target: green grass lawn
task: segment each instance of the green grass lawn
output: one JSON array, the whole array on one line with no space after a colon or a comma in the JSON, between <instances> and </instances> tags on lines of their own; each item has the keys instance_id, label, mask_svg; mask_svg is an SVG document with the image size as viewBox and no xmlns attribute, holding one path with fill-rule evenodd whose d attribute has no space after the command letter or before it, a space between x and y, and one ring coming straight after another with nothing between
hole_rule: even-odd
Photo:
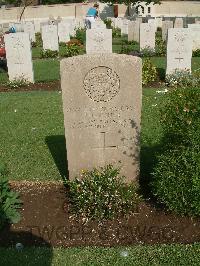
<instances>
[{"instance_id":1,"label":"green grass lawn","mask_svg":"<svg viewBox=\"0 0 200 266\"><path fill-rule=\"evenodd\" d=\"M105 248L66 248L68 249L60 248L53 249L43 248L26 248L21 251L16 251L15 249L11 248L6 249L0 248L1 264L3 266L26 266L51 266L103 266L124 266L128 265L133 266L159 266L157 265L166 266L198 266L200 259L200 244L188 245L182 245L164 245L144 246L140 245L129 247Z\"/></svg>"},{"instance_id":2,"label":"green grass lawn","mask_svg":"<svg viewBox=\"0 0 200 266\"><path fill-rule=\"evenodd\" d=\"M0 157L3 162L7 164L8 169L10 172L9 178L15 180L41 180L43 181L60 179L66 172L66 160L63 116L61 94L58 92L46 92L33 92L3 93L0 94L0 122L1 126L0 137ZM142 146L146 148L148 145L153 146L159 142L160 136L160 129L158 125L158 120L157 107L153 105L158 103L163 96L152 89L144 89L142 120ZM150 148L148 153L151 153Z\"/></svg>"}]
</instances>

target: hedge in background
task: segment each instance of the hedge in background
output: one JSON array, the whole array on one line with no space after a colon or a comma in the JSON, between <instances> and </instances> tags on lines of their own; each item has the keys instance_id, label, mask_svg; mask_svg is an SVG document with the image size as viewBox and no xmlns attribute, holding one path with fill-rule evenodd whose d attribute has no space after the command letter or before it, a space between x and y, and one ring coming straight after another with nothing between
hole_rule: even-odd
<instances>
[{"instance_id":1,"label":"hedge in background","mask_svg":"<svg viewBox=\"0 0 200 266\"><path fill-rule=\"evenodd\" d=\"M153 174L152 187L154 193L160 201L166 205L169 209L181 214L200 215L200 89L179 88L173 90L168 93L161 109L161 121L164 133L162 153L157 156L157 163L154 168Z\"/></svg>"}]
</instances>

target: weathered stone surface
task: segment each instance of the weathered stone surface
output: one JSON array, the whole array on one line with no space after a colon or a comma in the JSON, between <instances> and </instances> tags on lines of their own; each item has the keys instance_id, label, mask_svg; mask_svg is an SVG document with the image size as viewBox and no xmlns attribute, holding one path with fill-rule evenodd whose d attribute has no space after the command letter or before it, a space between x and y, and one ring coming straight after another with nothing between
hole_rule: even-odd
<instances>
[{"instance_id":1,"label":"weathered stone surface","mask_svg":"<svg viewBox=\"0 0 200 266\"><path fill-rule=\"evenodd\" d=\"M140 50L145 49L155 50L155 25L148 23L141 23L140 26Z\"/></svg>"},{"instance_id":2,"label":"weathered stone surface","mask_svg":"<svg viewBox=\"0 0 200 266\"><path fill-rule=\"evenodd\" d=\"M42 26L42 33L43 49L46 50L48 49L53 51L57 51L59 50L58 39L58 34L57 25L46 25Z\"/></svg>"},{"instance_id":3,"label":"weathered stone surface","mask_svg":"<svg viewBox=\"0 0 200 266\"><path fill-rule=\"evenodd\" d=\"M176 18L174 24L174 28L183 28L183 18Z\"/></svg>"},{"instance_id":4,"label":"weathered stone surface","mask_svg":"<svg viewBox=\"0 0 200 266\"><path fill-rule=\"evenodd\" d=\"M174 72L176 69L179 70L187 70L191 71L191 67L192 47L192 42L191 33L190 29L184 28L185 29L181 29L173 28L175 29L170 28L168 31L167 55L167 67L166 74L170 74Z\"/></svg>"},{"instance_id":5,"label":"weathered stone surface","mask_svg":"<svg viewBox=\"0 0 200 266\"><path fill-rule=\"evenodd\" d=\"M162 40L165 41L167 40L168 33L168 29L171 28L173 28L173 21L163 21L162 24Z\"/></svg>"},{"instance_id":6,"label":"weathered stone surface","mask_svg":"<svg viewBox=\"0 0 200 266\"><path fill-rule=\"evenodd\" d=\"M191 35L193 43L193 50L195 50L200 49L200 24L188 24L188 27L191 31Z\"/></svg>"},{"instance_id":7,"label":"weathered stone surface","mask_svg":"<svg viewBox=\"0 0 200 266\"><path fill-rule=\"evenodd\" d=\"M139 148L140 125L141 109L142 87L141 83L142 79L142 63L140 58L126 55L108 54L96 54L92 55L85 55L68 58L61 61L61 80L64 116L67 155L69 175L70 179L72 179L79 174L82 169L89 169L110 164L121 168L121 173L127 177L127 181L135 180L139 174Z\"/></svg>"},{"instance_id":8,"label":"weathered stone surface","mask_svg":"<svg viewBox=\"0 0 200 266\"><path fill-rule=\"evenodd\" d=\"M139 44L140 38L140 24L141 26L140 20L136 20L134 24L134 41L138 42Z\"/></svg>"},{"instance_id":9,"label":"weathered stone surface","mask_svg":"<svg viewBox=\"0 0 200 266\"><path fill-rule=\"evenodd\" d=\"M59 22L61 23L58 23L58 32L59 42L66 42L70 41L70 29L69 25L63 22Z\"/></svg>"},{"instance_id":10,"label":"weathered stone surface","mask_svg":"<svg viewBox=\"0 0 200 266\"><path fill-rule=\"evenodd\" d=\"M33 73L32 57L31 48L31 44L29 36L29 34L25 33L15 33L11 34L7 34L4 36L6 53L7 62L9 78L10 81L17 80L25 80L29 82L34 82Z\"/></svg>"},{"instance_id":11,"label":"weathered stone surface","mask_svg":"<svg viewBox=\"0 0 200 266\"><path fill-rule=\"evenodd\" d=\"M134 41L134 30L136 22L137 21L129 21L128 26L128 41Z\"/></svg>"},{"instance_id":12,"label":"weathered stone surface","mask_svg":"<svg viewBox=\"0 0 200 266\"><path fill-rule=\"evenodd\" d=\"M90 29L86 30L86 52L87 54L96 53L112 53L112 30L110 29Z\"/></svg>"},{"instance_id":13,"label":"weathered stone surface","mask_svg":"<svg viewBox=\"0 0 200 266\"><path fill-rule=\"evenodd\" d=\"M91 24L91 29L106 29L106 24L101 20L96 20L92 23Z\"/></svg>"},{"instance_id":14,"label":"weathered stone surface","mask_svg":"<svg viewBox=\"0 0 200 266\"><path fill-rule=\"evenodd\" d=\"M33 22L29 21L28 21L24 23L24 32L29 34L30 38L31 41L34 42L35 42L35 27Z\"/></svg>"},{"instance_id":15,"label":"weathered stone surface","mask_svg":"<svg viewBox=\"0 0 200 266\"><path fill-rule=\"evenodd\" d=\"M128 28L129 20L128 19L124 19L122 20L121 31L122 36L123 34L127 35L128 33Z\"/></svg>"}]
</instances>

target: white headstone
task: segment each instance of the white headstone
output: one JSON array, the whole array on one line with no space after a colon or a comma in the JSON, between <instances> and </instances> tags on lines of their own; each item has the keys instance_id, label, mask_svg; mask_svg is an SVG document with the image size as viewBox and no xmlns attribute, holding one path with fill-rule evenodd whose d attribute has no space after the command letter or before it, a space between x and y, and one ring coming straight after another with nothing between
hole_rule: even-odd
<instances>
[{"instance_id":1,"label":"white headstone","mask_svg":"<svg viewBox=\"0 0 200 266\"><path fill-rule=\"evenodd\" d=\"M170 74L174 72L176 71L174 70L187 70L191 71L191 67L192 49L192 42L191 33L190 29L185 28L183 29L170 28L168 31L167 55L167 67L166 74Z\"/></svg>"},{"instance_id":2,"label":"white headstone","mask_svg":"<svg viewBox=\"0 0 200 266\"><path fill-rule=\"evenodd\" d=\"M200 49L200 24L188 24L188 28L191 30L191 34L193 43L193 50L195 50Z\"/></svg>"},{"instance_id":3,"label":"white headstone","mask_svg":"<svg viewBox=\"0 0 200 266\"><path fill-rule=\"evenodd\" d=\"M44 25L46 26L42 26L42 33L43 49L46 50L48 49L53 51L57 51L59 50L58 39L58 34L57 25Z\"/></svg>"},{"instance_id":4,"label":"white headstone","mask_svg":"<svg viewBox=\"0 0 200 266\"><path fill-rule=\"evenodd\" d=\"M91 170L97 167L102 167L111 164L115 167L120 167L120 174L126 177L126 182L131 182L138 179L139 175L140 162L139 158L140 148L139 144L140 134L141 109L142 97L142 60L137 57L127 55L109 54L96 54L92 55L84 55L67 58L61 61L61 81L64 117L65 130L69 178L73 179L81 174L81 170Z\"/></svg>"},{"instance_id":5,"label":"white headstone","mask_svg":"<svg viewBox=\"0 0 200 266\"><path fill-rule=\"evenodd\" d=\"M35 28L33 22L29 21L31 22L25 22L24 25L24 32L28 33L32 42L35 42Z\"/></svg>"},{"instance_id":6,"label":"white headstone","mask_svg":"<svg viewBox=\"0 0 200 266\"><path fill-rule=\"evenodd\" d=\"M174 28L183 28L183 18L176 18L174 24Z\"/></svg>"},{"instance_id":7,"label":"white headstone","mask_svg":"<svg viewBox=\"0 0 200 266\"><path fill-rule=\"evenodd\" d=\"M106 24L101 20L95 20L95 21L91 23L91 29L106 29Z\"/></svg>"},{"instance_id":8,"label":"white headstone","mask_svg":"<svg viewBox=\"0 0 200 266\"><path fill-rule=\"evenodd\" d=\"M137 21L129 21L128 26L128 41L134 41L134 29L136 22Z\"/></svg>"},{"instance_id":9,"label":"white headstone","mask_svg":"<svg viewBox=\"0 0 200 266\"><path fill-rule=\"evenodd\" d=\"M156 28L155 30L155 25L147 23L141 23L140 26L140 50L144 49L155 50L155 34Z\"/></svg>"},{"instance_id":10,"label":"white headstone","mask_svg":"<svg viewBox=\"0 0 200 266\"><path fill-rule=\"evenodd\" d=\"M12 33L10 34L6 34L4 37L6 53L7 64L8 68L9 79L10 81L19 80L24 80L33 83L34 81L33 72L32 57L31 48L31 44L29 36L29 34L25 33Z\"/></svg>"},{"instance_id":11,"label":"white headstone","mask_svg":"<svg viewBox=\"0 0 200 266\"><path fill-rule=\"evenodd\" d=\"M110 29L90 29L86 30L86 52L87 54L96 53L112 53L112 30Z\"/></svg>"},{"instance_id":12,"label":"white headstone","mask_svg":"<svg viewBox=\"0 0 200 266\"><path fill-rule=\"evenodd\" d=\"M126 34L127 36L128 32L128 28L129 20L127 19L123 19L122 21L121 30L121 34Z\"/></svg>"},{"instance_id":13,"label":"white headstone","mask_svg":"<svg viewBox=\"0 0 200 266\"><path fill-rule=\"evenodd\" d=\"M58 32L59 42L66 42L70 41L70 31L69 24L63 23L65 22L62 22L58 23Z\"/></svg>"},{"instance_id":14,"label":"white headstone","mask_svg":"<svg viewBox=\"0 0 200 266\"><path fill-rule=\"evenodd\" d=\"M134 41L138 42L139 44L140 38L140 26L141 24L139 20L136 20L133 26L134 26Z\"/></svg>"},{"instance_id":15,"label":"white headstone","mask_svg":"<svg viewBox=\"0 0 200 266\"><path fill-rule=\"evenodd\" d=\"M168 30L169 28L173 28L173 21L163 21L162 24L162 40L165 41L167 40Z\"/></svg>"}]
</instances>

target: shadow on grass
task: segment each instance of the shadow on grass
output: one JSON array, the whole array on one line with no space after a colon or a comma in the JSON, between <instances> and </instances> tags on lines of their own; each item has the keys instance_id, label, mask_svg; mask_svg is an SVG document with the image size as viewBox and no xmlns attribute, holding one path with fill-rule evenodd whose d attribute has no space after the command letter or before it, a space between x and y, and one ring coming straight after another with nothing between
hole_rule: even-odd
<instances>
[{"instance_id":1,"label":"shadow on grass","mask_svg":"<svg viewBox=\"0 0 200 266\"><path fill-rule=\"evenodd\" d=\"M48 266L52 265L53 249L50 241L46 241L42 236L33 234L30 230L24 231L13 231L8 223L7 225L0 229L0 247L1 265L39 265ZM43 247L46 249L36 249L36 247ZM33 262L34 259L34 264Z\"/></svg>"},{"instance_id":2,"label":"shadow on grass","mask_svg":"<svg viewBox=\"0 0 200 266\"><path fill-rule=\"evenodd\" d=\"M140 191L144 198L145 199L155 206L160 207L160 204L158 204L155 196L153 195L151 185L152 177L152 173L154 168L157 163L157 160L159 153L160 155L163 149L163 143L158 144L160 145L148 146L141 146L140 157L140 177L139 181L140 187Z\"/></svg>"},{"instance_id":3,"label":"shadow on grass","mask_svg":"<svg viewBox=\"0 0 200 266\"><path fill-rule=\"evenodd\" d=\"M53 136L47 136L45 139L45 141L49 149L57 167L61 176L62 176L63 181L65 184L65 182L69 177L67 159L67 154L66 149L65 136L63 135L55 135Z\"/></svg>"},{"instance_id":4,"label":"shadow on grass","mask_svg":"<svg viewBox=\"0 0 200 266\"><path fill-rule=\"evenodd\" d=\"M165 74L166 70L163 68L156 68L157 70L158 76L161 81L164 81L165 79Z\"/></svg>"}]
</instances>

